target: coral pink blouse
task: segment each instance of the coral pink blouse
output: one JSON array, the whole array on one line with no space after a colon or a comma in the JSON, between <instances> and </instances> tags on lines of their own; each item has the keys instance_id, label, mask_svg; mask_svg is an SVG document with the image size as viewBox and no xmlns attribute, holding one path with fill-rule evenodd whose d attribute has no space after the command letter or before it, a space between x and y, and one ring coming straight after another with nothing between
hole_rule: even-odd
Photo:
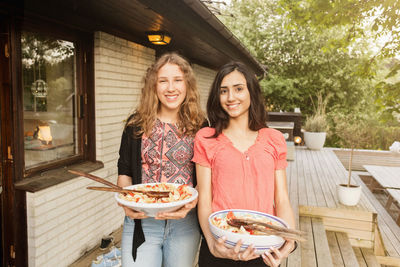
<instances>
[{"instance_id":1,"label":"coral pink blouse","mask_svg":"<svg viewBox=\"0 0 400 267\"><path fill-rule=\"evenodd\" d=\"M222 133L216 138L206 138L215 134L215 129L207 127L200 130L195 136L194 155L192 161L202 166L211 168L212 190L212 212L225 209L247 209L254 210L271 214L275 214L274 207L274 186L275 170L287 168L286 153L286 143L282 133L274 129L268 128L263 128L258 131L258 135L255 142L248 150L243 153L234 147L231 141Z\"/></svg>"}]
</instances>

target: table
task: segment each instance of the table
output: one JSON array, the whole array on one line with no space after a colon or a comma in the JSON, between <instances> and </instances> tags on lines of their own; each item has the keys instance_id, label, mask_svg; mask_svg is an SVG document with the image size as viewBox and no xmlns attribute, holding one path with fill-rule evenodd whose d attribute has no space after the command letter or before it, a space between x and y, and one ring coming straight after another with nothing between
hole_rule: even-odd
<instances>
[{"instance_id":1,"label":"table","mask_svg":"<svg viewBox=\"0 0 400 267\"><path fill-rule=\"evenodd\" d=\"M296 136L301 136L303 139L301 131L302 123L302 113L288 112L268 112L268 121L271 122L277 122L275 121L282 122L293 122L294 124L293 135Z\"/></svg>"},{"instance_id":2,"label":"table","mask_svg":"<svg viewBox=\"0 0 400 267\"><path fill-rule=\"evenodd\" d=\"M293 141L293 136L294 122L288 122L268 121L266 125L270 128L276 129L282 132L284 136L286 141Z\"/></svg>"},{"instance_id":3,"label":"table","mask_svg":"<svg viewBox=\"0 0 400 267\"><path fill-rule=\"evenodd\" d=\"M389 197L385 206L386 209L389 209L394 200L395 201L400 204L400 167L379 166L375 165L362 165L374 178L388 193ZM400 225L400 213L396 223Z\"/></svg>"}]
</instances>

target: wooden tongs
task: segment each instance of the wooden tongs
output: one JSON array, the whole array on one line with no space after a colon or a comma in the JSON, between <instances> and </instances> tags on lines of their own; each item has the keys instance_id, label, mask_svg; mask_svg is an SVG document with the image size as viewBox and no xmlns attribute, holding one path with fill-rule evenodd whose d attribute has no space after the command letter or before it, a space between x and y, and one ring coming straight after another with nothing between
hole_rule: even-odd
<instances>
[{"instance_id":1,"label":"wooden tongs","mask_svg":"<svg viewBox=\"0 0 400 267\"><path fill-rule=\"evenodd\" d=\"M250 219L230 218L232 219L227 219L227 223L232 226L239 228L242 226L247 230L258 231L270 235L274 235L293 240L301 242L307 240L301 236L304 235L304 232L297 230L284 227L276 225L270 224L265 223Z\"/></svg>"},{"instance_id":2,"label":"wooden tongs","mask_svg":"<svg viewBox=\"0 0 400 267\"><path fill-rule=\"evenodd\" d=\"M141 193L147 195L148 197L159 198L169 197L169 195L170 191L161 191L145 190L129 189L125 189L106 180L97 176L90 174L73 170L67 170L71 173L84 177L88 178L95 181L103 184L108 186L110 187L100 187L90 186L86 188L92 190L104 191L113 192L117 192L125 194L130 193Z\"/></svg>"}]
</instances>

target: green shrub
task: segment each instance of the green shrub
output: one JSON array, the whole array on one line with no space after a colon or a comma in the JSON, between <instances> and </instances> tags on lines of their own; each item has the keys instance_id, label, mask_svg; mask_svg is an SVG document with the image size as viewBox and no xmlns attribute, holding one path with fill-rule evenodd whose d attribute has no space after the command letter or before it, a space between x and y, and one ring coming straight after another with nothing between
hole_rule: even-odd
<instances>
[{"instance_id":1,"label":"green shrub","mask_svg":"<svg viewBox=\"0 0 400 267\"><path fill-rule=\"evenodd\" d=\"M376 126L370 128L369 134L371 135L371 142L363 145L363 148L377 150L388 150L394 141L399 141L400 139L400 126L398 127L394 127L378 125L374 125Z\"/></svg>"},{"instance_id":2,"label":"green shrub","mask_svg":"<svg viewBox=\"0 0 400 267\"><path fill-rule=\"evenodd\" d=\"M363 134L357 145L357 149L385 150L388 150L390 145L395 141L400 141L400 125L398 126L388 125L388 123L382 123L374 118L365 118L365 115L357 114L352 114L352 117L357 117L357 119L352 118L353 122L349 122L349 115L345 115L337 113L328 113L329 125L331 134L326 141L326 146L333 147L350 148L350 146L345 144L343 140L343 136L339 133L344 124L354 124ZM365 128L365 130L360 130L360 128Z\"/></svg>"}]
</instances>

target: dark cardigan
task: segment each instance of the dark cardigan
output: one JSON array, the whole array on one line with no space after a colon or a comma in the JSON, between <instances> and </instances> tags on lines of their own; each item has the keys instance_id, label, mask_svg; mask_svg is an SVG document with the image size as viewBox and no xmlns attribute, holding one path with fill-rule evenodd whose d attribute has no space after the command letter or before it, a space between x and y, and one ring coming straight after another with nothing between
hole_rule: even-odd
<instances>
[{"instance_id":1,"label":"dark cardigan","mask_svg":"<svg viewBox=\"0 0 400 267\"><path fill-rule=\"evenodd\" d=\"M128 176L132 178L132 184L140 184L142 180L141 178L142 174L141 159L141 136L137 137L134 136L134 131L138 129L137 127L133 126L126 126L124 130L122 135L120 148L119 152L118 167L118 175L124 175ZM145 242L145 238L142 227L140 219L134 219L135 225L134 230L132 252L133 260L136 261L137 251L138 247Z\"/></svg>"},{"instance_id":2,"label":"dark cardigan","mask_svg":"<svg viewBox=\"0 0 400 267\"><path fill-rule=\"evenodd\" d=\"M118 167L118 175L124 175L128 176L132 178L132 184L138 184L142 183L142 174L141 151L141 144L142 136L135 136L135 132L139 130L139 127L132 125L126 125L122 135L121 144L119 152ZM134 261L136 260L137 252L138 247L145 242L145 238L142 227L140 219L134 219L135 224L134 231L133 239L132 254ZM193 177L193 186L196 186L197 182L196 177L196 172L194 172ZM128 121L131 119L129 117Z\"/></svg>"}]
</instances>

